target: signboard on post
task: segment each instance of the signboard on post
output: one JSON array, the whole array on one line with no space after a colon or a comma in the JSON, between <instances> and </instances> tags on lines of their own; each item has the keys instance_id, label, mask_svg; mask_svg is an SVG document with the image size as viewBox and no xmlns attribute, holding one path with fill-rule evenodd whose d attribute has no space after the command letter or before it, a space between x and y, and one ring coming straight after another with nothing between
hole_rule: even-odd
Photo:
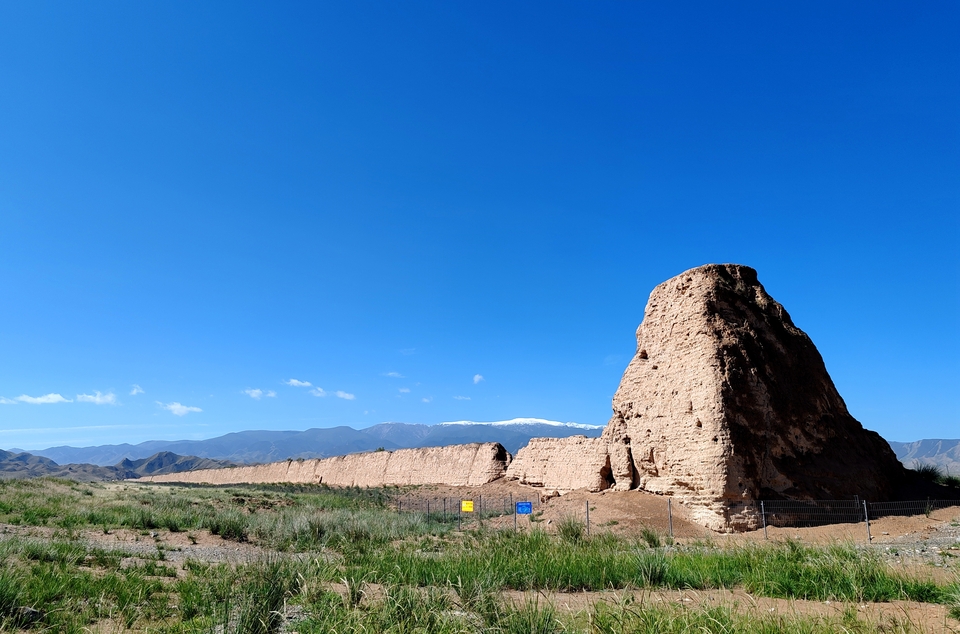
<instances>
[{"instance_id":1,"label":"signboard on post","mask_svg":"<svg viewBox=\"0 0 960 634\"><path fill-rule=\"evenodd\" d=\"M516 514L521 515L528 515L532 514L532 502L525 501L523 502L516 502Z\"/></svg>"},{"instance_id":2,"label":"signboard on post","mask_svg":"<svg viewBox=\"0 0 960 634\"><path fill-rule=\"evenodd\" d=\"M471 500L461 500L461 512L470 513L474 512L474 502Z\"/></svg>"}]
</instances>

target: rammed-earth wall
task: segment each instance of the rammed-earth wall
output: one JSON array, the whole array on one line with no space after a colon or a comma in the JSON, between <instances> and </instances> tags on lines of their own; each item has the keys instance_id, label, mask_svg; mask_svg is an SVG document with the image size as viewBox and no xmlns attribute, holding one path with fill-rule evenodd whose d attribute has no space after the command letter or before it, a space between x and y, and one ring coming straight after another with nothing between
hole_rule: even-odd
<instances>
[{"instance_id":1,"label":"rammed-earth wall","mask_svg":"<svg viewBox=\"0 0 960 634\"><path fill-rule=\"evenodd\" d=\"M368 487L398 485L446 484L456 486L478 486L503 477L512 456L498 443L475 443L471 444L361 453L321 459L291 460L261 465L195 471L141 478L141 481L217 484L262 483L306 483Z\"/></svg>"}]
</instances>

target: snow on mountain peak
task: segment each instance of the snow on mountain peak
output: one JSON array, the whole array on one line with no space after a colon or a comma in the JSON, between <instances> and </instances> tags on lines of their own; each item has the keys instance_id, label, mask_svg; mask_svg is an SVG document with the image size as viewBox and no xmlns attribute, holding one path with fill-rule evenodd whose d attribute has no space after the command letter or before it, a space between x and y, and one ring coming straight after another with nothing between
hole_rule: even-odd
<instances>
[{"instance_id":1,"label":"snow on mountain peak","mask_svg":"<svg viewBox=\"0 0 960 634\"><path fill-rule=\"evenodd\" d=\"M485 425L503 427L541 425L591 430L602 429L603 425L590 425L571 422L562 422L536 418L515 418L511 420L487 422L465 421L455 421L438 423L438 425L443 426L464 425L462 426L477 425Z\"/></svg>"}]
</instances>

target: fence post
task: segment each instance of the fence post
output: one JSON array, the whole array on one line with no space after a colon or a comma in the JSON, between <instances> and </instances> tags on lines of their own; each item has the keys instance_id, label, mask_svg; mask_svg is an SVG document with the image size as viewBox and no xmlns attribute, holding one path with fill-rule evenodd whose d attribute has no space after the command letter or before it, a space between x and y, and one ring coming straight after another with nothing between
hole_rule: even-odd
<instances>
[{"instance_id":1,"label":"fence post","mask_svg":"<svg viewBox=\"0 0 960 634\"><path fill-rule=\"evenodd\" d=\"M513 510L514 524L515 534L518 530L518 519L515 505L513 505ZM512 497L512 493L511 496L511 504L513 504Z\"/></svg>"},{"instance_id":2,"label":"fence post","mask_svg":"<svg viewBox=\"0 0 960 634\"><path fill-rule=\"evenodd\" d=\"M867 502L864 498L863 503L863 508L866 528L868 544L872 542L872 538L870 530L870 525Z\"/></svg>"},{"instance_id":3,"label":"fence post","mask_svg":"<svg viewBox=\"0 0 960 634\"><path fill-rule=\"evenodd\" d=\"M402 511L402 500L400 499L398 499L398 513L399 515Z\"/></svg>"},{"instance_id":4,"label":"fence post","mask_svg":"<svg viewBox=\"0 0 960 634\"><path fill-rule=\"evenodd\" d=\"M443 499L443 520L445 524L447 517L447 499L445 496Z\"/></svg>"},{"instance_id":5,"label":"fence post","mask_svg":"<svg viewBox=\"0 0 960 634\"><path fill-rule=\"evenodd\" d=\"M590 504L589 500L586 500L586 533L589 538L590 534L590 518L589 514L590 510Z\"/></svg>"},{"instance_id":6,"label":"fence post","mask_svg":"<svg viewBox=\"0 0 960 634\"><path fill-rule=\"evenodd\" d=\"M765 540L768 539L767 529L767 525L765 519L765 510L764 501L761 501L761 513L763 528L764 536Z\"/></svg>"},{"instance_id":7,"label":"fence post","mask_svg":"<svg viewBox=\"0 0 960 634\"><path fill-rule=\"evenodd\" d=\"M427 520L429 523L430 517L430 502L428 499L427 504Z\"/></svg>"},{"instance_id":8,"label":"fence post","mask_svg":"<svg viewBox=\"0 0 960 634\"><path fill-rule=\"evenodd\" d=\"M458 531L462 530L461 525L462 527L461 521L462 523L462 498L459 502L458 507Z\"/></svg>"},{"instance_id":9,"label":"fence post","mask_svg":"<svg viewBox=\"0 0 960 634\"><path fill-rule=\"evenodd\" d=\"M673 530L672 507L672 498L668 497L668 517L669 535L672 540L673 537Z\"/></svg>"}]
</instances>

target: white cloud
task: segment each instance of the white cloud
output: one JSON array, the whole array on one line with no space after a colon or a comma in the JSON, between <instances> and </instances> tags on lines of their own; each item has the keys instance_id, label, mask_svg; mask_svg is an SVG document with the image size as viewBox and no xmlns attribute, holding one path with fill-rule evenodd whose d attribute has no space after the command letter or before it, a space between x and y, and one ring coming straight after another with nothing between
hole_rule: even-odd
<instances>
[{"instance_id":1,"label":"white cloud","mask_svg":"<svg viewBox=\"0 0 960 634\"><path fill-rule=\"evenodd\" d=\"M471 398L472 397L456 395L458 396L454 396L453 398L457 400L471 400Z\"/></svg>"},{"instance_id":2,"label":"white cloud","mask_svg":"<svg viewBox=\"0 0 960 634\"><path fill-rule=\"evenodd\" d=\"M327 392L321 388L317 387L309 391L309 393L315 396L320 397L325 397L327 396Z\"/></svg>"},{"instance_id":3,"label":"white cloud","mask_svg":"<svg viewBox=\"0 0 960 634\"><path fill-rule=\"evenodd\" d=\"M272 398L276 396L276 392L271 390L264 391L258 388L251 389L249 388L242 391L255 400L259 400L260 398L265 396L269 398Z\"/></svg>"},{"instance_id":4,"label":"white cloud","mask_svg":"<svg viewBox=\"0 0 960 634\"><path fill-rule=\"evenodd\" d=\"M311 387L312 385L309 381L302 381L292 378L284 382L286 385L296 387Z\"/></svg>"},{"instance_id":5,"label":"white cloud","mask_svg":"<svg viewBox=\"0 0 960 634\"><path fill-rule=\"evenodd\" d=\"M33 404L49 404L65 402L73 402L69 399L66 399L58 393L52 393L37 397L32 397L24 394L16 398L17 401Z\"/></svg>"},{"instance_id":6,"label":"white cloud","mask_svg":"<svg viewBox=\"0 0 960 634\"><path fill-rule=\"evenodd\" d=\"M342 399L349 400L355 400L355 395L350 393L345 392L338 389L335 393L337 397Z\"/></svg>"},{"instance_id":7,"label":"white cloud","mask_svg":"<svg viewBox=\"0 0 960 634\"><path fill-rule=\"evenodd\" d=\"M116 404L116 396L112 393L103 394L96 390L93 395L85 394L80 394L75 397L78 402L88 402L100 405L108 404L112 405Z\"/></svg>"},{"instance_id":8,"label":"white cloud","mask_svg":"<svg viewBox=\"0 0 960 634\"><path fill-rule=\"evenodd\" d=\"M432 397L425 397L420 400L425 403L429 403L432 401Z\"/></svg>"},{"instance_id":9,"label":"white cloud","mask_svg":"<svg viewBox=\"0 0 960 634\"><path fill-rule=\"evenodd\" d=\"M485 379L484 378L481 374L475 374L473 378L473 384L477 384Z\"/></svg>"},{"instance_id":10,"label":"white cloud","mask_svg":"<svg viewBox=\"0 0 960 634\"><path fill-rule=\"evenodd\" d=\"M18 403L14 400L5 398L6 397L0 397L0 404L7 405L14 405Z\"/></svg>"},{"instance_id":11,"label":"white cloud","mask_svg":"<svg viewBox=\"0 0 960 634\"><path fill-rule=\"evenodd\" d=\"M183 405L178 402L174 402L165 404L157 402L162 408L169 411L177 416L184 416L189 413L194 412L202 412L202 409L197 407Z\"/></svg>"},{"instance_id":12,"label":"white cloud","mask_svg":"<svg viewBox=\"0 0 960 634\"><path fill-rule=\"evenodd\" d=\"M384 373L383 377L384 376L392 378L405 378L403 375L397 372L393 371L385 373Z\"/></svg>"},{"instance_id":13,"label":"white cloud","mask_svg":"<svg viewBox=\"0 0 960 634\"><path fill-rule=\"evenodd\" d=\"M145 391L137 384L133 384L132 387L131 391L128 393L132 396L145 393Z\"/></svg>"},{"instance_id":14,"label":"white cloud","mask_svg":"<svg viewBox=\"0 0 960 634\"><path fill-rule=\"evenodd\" d=\"M399 388L399 392L402 393L410 393L410 389L408 388Z\"/></svg>"}]
</instances>

